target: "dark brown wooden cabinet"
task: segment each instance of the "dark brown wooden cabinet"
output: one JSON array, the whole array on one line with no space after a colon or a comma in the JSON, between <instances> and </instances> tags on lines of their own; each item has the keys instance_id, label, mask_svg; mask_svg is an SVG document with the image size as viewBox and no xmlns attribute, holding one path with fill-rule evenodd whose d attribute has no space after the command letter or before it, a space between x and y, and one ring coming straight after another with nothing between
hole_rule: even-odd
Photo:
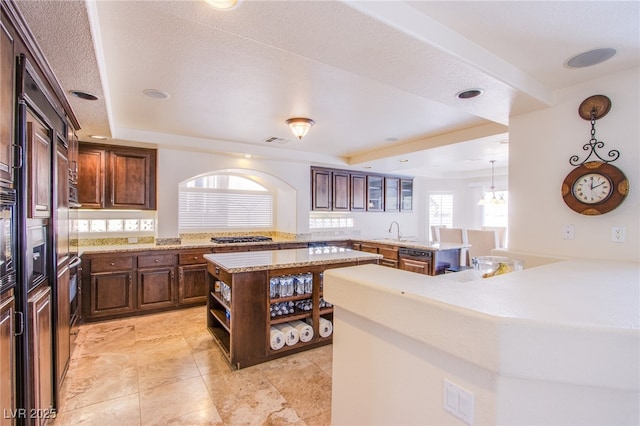
<instances>
[{"instance_id":1,"label":"dark brown wooden cabinet","mask_svg":"<svg viewBox=\"0 0 640 426\"><path fill-rule=\"evenodd\" d=\"M367 211L384 211L385 200L384 199L384 177L375 175L367 175Z\"/></svg>"},{"instance_id":2,"label":"dark brown wooden cabinet","mask_svg":"<svg viewBox=\"0 0 640 426\"><path fill-rule=\"evenodd\" d=\"M200 304L206 301L207 277L207 271L206 264L202 264L200 265L186 265L178 267L178 302L180 305L193 304Z\"/></svg>"},{"instance_id":3,"label":"dark brown wooden cabinet","mask_svg":"<svg viewBox=\"0 0 640 426\"><path fill-rule=\"evenodd\" d=\"M56 282L56 291L57 295L56 302L56 313L55 317L56 337L56 384L59 389L63 381L69 362L71 353L70 330L70 323L71 317L68 297L70 289L70 269L66 266L59 271Z\"/></svg>"},{"instance_id":4,"label":"dark brown wooden cabinet","mask_svg":"<svg viewBox=\"0 0 640 426\"><path fill-rule=\"evenodd\" d=\"M13 168L14 130L15 126L14 115L15 93L15 56L13 39L3 24L0 24L0 181L13 182Z\"/></svg>"},{"instance_id":5,"label":"dark brown wooden cabinet","mask_svg":"<svg viewBox=\"0 0 640 426\"><path fill-rule=\"evenodd\" d=\"M414 259L400 258L399 261L399 269L406 270L408 271L426 275L431 275L431 263L428 261L423 261Z\"/></svg>"},{"instance_id":6,"label":"dark brown wooden cabinet","mask_svg":"<svg viewBox=\"0 0 640 426\"><path fill-rule=\"evenodd\" d=\"M351 190L350 173L346 171L321 168L311 168L312 210L317 211L349 211L351 202Z\"/></svg>"},{"instance_id":7,"label":"dark brown wooden cabinet","mask_svg":"<svg viewBox=\"0 0 640 426\"><path fill-rule=\"evenodd\" d=\"M177 284L175 275L177 256L173 253L155 253L138 256L137 299L137 310L146 310L170 307L175 304L177 297Z\"/></svg>"},{"instance_id":8,"label":"dark brown wooden cabinet","mask_svg":"<svg viewBox=\"0 0 640 426\"><path fill-rule=\"evenodd\" d=\"M105 204L104 202L105 188L105 180L104 176L106 165L105 158L107 153L103 150L86 147L78 151L78 177L77 181L78 187L78 202L85 208L103 208Z\"/></svg>"},{"instance_id":9,"label":"dark brown wooden cabinet","mask_svg":"<svg viewBox=\"0 0 640 426\"><path fill-rule=\"evenodd\" d=\"M34 290L34 294L30 296L28 301L29 343L29 354L31 377L31 383L29 387L31 394L32 410L39 413L50 413L53 406L54 383L53 378L53 349L52 344L53 340L51 294L50 287L45 284L40 290ZM44 425L48 420L46 416L33 416L31 419L35 425Z\"/></svg>"},{"instance_id":10,"label":"dark brown wooden cabinet","mask_svg":"<svg viewBox=\"0 0 640 426\"><path fill-rule=\"evenodd\" d=\"M120 147L80 143L78 158L78 183L79 201L82 206L87 208L118 209L135 209L152 210L156 209L156 150L139 148Z\"/></svg>"},{"instance_id":11,"label":"dark brown wooden cabinet","mask_svg":"<svg viewBox=\"0 0 640 426\"><path fill-rule=\"evenodd\" d=\"M366 184L366 175L356 174L351 174L351 211L366 211L366 201L367 197Z\"/></svg>"},{"instance_id":12,"label":"dark brown wooden cabinet","mask_svg":"<svg viewBox=\"0 0 640 426\"><path fill-rule=\"evenodd\" d=\"M5 413L11 410L16 410L16 388L15 373L14 369L16 365L15 335L16 331L15 322L15 301L12 290L0 296L0 378L0 406ZM0 417L0 426L12 426L16 424L15 417L4 415Z\"/></svg>"},{"instance_id":13,"label":"dark brown wooden cabinet","mask_svg":"<svg viewBox=\"0 0 640 426\"><path fill-rule=\"evenodd\" d=\"M51 138L51 130L35 117L31 113L27 113L27 118L26 122L27 128L28 161L29 165L29 183L28 187L29 193L29 217L34 218L48 218L51 214L51 151L52 147Z\"/></svg>"},{"instance_id":14,"label":"dark brown wooden cabinet","mask_svg":"<svg viewBox=\"0 0 640 426\"><path fill-rule=\"evenodd\" d=\"M352 243L352 249L376 254L380 254L384 257L380 261L380 265L386 266L394 268L398 268L398 264L399 258L398 254L399 248L393 245L381 244L370 242L356 242L358 241Z\"/></svg>"},{"instance_id":15,"label":"dark brown wooden cabinet","mask_svg":"<svg viewBox=\"0 0 640 426\"><path fill-rule=\"evenodd\" d=\"M384 177L384 211L400 211L400 179L393 177Z\"/></svg>"},{"instance_id":16,"label":"dark brown wooden cabinet","mask_svg":"<svg viewBox=\"0 0 640 426\"><path fill-rule=\"evenodd\" d=\"M89 268L82 268L89 271L89 288L83 291L83 306L85 319L105 317L124 314L132 314L135 310L135 276L133 271L134 259L132 255L109 255L89 259Z\"/></svg>"}]
</instances>

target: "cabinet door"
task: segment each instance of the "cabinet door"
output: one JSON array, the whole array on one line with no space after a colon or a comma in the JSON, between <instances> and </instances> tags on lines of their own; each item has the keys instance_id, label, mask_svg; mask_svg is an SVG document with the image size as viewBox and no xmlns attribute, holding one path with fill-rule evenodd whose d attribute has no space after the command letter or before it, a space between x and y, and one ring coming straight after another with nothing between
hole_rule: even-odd
<instances>
[{"instance_id":1,"label":"cabinet door","mask_svg":"<svg viewBox=\"0 0 640 426\"><path fill-rule=\"evenodd\" d=\"M70 357L70 304L69 297L70 273L69 268L65 266L58 275L56 285L56 304L57 308L56 323L56 348L57 360L56 367L57 379L56 383L59 390L62 383Z\"/></svg>"},{"instance_id":2,"label":"cabinet door","mask_svg":"<svg viewBox=\"0 0 640 426\"><path fill-rule=\"evenodd\" d=\"M138 291L137 298L138 302L137 307L141 310L162 308L174 305L175 295L175 268L169 266L168 268L148 269L138 271Z\"/></svg>"},{"instance_id":3,"label":"cabinet door","mask_svg":"<svg viewBox=\"0 0 640 426\"><path fill-rule=\"evenodd\" d=\"M327 211L331 210L331 202L332 198L331 187L331 171L322 169L311 169L312 177L312 210L317 211Z\"/></svg>"},{"instance_id":4,"label":"cabinet door","mask_svg":"<svg viewBox=\"0 0 640 426\"><path fill-rule=\"evenodd\" d=\"M400 258L400 265L399 269L427 275L430 275L430 263L426 261L413 260L413 259Z\"/></svg>"},{"instance_id":5,"label":"cabinet door","mask_svg":"<svg viewBox=\"0 0 640 426\"><path fill-rule=\"evenodd\" d=\"M402 211L411 211L413 206L413 180L409 179L401 179L400 183L401 187L400 206Z\"/></svg>"},{"instance_id":6,"label":"cabinet door","mask_svg":"<svg viewBox=\"0 0 640 426\"><path fill-rule=\"evenodd\" d=\"M71 124L68 124L68 157L69 173L68 177L70 182L77 185L78 173L78 161L79 147L78 138Z\"/></svg>"},{"instance_id":7,"label":"cabinet door","mask_svg":"<svg viewBox=\"0 0 640 426\"><path fill-rule=\"evenodd\" d=\"M50 287L46 286L29 299L29 328L30 368L32 375L31 393L32 409L36 412L47 412L53 407L53 365L51 296ZM35 425L42 425L46 423L45 419L34 415Z\"/></svg>"},{"instance_id":8,"label":"cabinet door","mask_svg":"<svg viewBox=\"0 0 640 426\"><path fill-rule=\"evenodd\" d=\"M31 114L27 112L27 137L29 164L29 191L30 217L35 218L46 218L50 217L51 209L51 130L43 124Z\"/></svg>"},{"instance_id":9,"label":"cabinet door","mask_svg":"<svg viewBox=\"0 0 640 426\"><path fill-rule=\"evenodd\" d=\"M369 175L367 178L367 211L384 211L384 179L382 176L378 176Z\"/></svg>"},{"instance_id":10,"label":"cabinet door","mask_svg":"<svg viewBox=\"0 0 640 426\"><path fill-rule=\"evenodd\" d=\"M181 266L178 268L179 272L179 282L178 303L182 305L202 303L206 301L207 281L208 273L206 264L197 265Z\"/></svg>"},{"instance_id":11,"label":"cabinet door","mask_svg":"<svg viewBox=\"0 0 640 426\"><path fill-rule=\"evenodd\" d=\"M366 175L357 175L353 174L350 176L351 182L351 211L366 211Z\"/></svg>"},{"instance_id":12,"label":"cabinet door","mask_svg":"<svg viewBox=\"0 0 640 426\"><path fill-rule=\"evenodd\" d=\"M0 378L0 405L5 413L16 409L15 378L14 371L16 367L15 338L14 339L15 327L14 323L15 313L15 301L13 295L0 304ZM2 415L0 418L0 426L11 426L16 424L15 419L10 416Z\"/></svg>"},{"instance_id":13,"label":"cabinet door","mask_svg":"<svg viewBox=\"0 0 640 426\"><path fill-rule=\"evenodd\" d=\"M0 24L0 180L11 182L13 181L13 164L12 157L14 138L14 131L15 127L14 123L15 83L14 79L16 58L15 57L13 40L6 30L4 26Z\"/></svg>"},{"instance_id":14,"label":"cabinet door","mask_svg":"<svg viewBox=\"0 0 640 426\"><path fill-rule=\"evenodd\" d=\"M400 182L399 178L393 178L387 177L384 179L385 183L385 196L384 207L385 211L399 211L400 207Z\"/></svg>"},{"instance_id":15,"label":"cabinet door","mask_svg":"<svg viewBox=\"0 0 640 426\"><path fill-rule=\"evenodd\" d=\"M148 150L142 151L114 150L109 153L109 184L108 188L110 207L115 208L155 209L156 205L155 198L155 156Z\"/></svg>"},{"instance_id":16,"label":"cabinet door","mask_svg":"<svg viewBox=\"0 0 640 426\"><path fill-rule=\"evenodd\" d=\"M104 150L90 149L82 147L78 153L78 202L85 208L104 208L105 179L104 174L106 164L105 159L106 154Z\"/></svg>"},{"instance_id":17,"label":"cabinet door","mask_svg":"<svg viewBox=\"0 0 640 426\"><path fill-rule=\"evenodd\" d=\"M56 211L57 217L55 229L56 237L56 251L58 265L69 257L70 233L69 218L69 199L68 160L66 156L66 150L59 142L57 152L56 172L57 180L57 206Z\"/></svg>"},{"instance_id":18,"label":"cabinet door","mask_svg":"<svg viewBox=\"0 0 640 426\"><path fill-rule=\"evenodd\" d=\"M134 287L132 271L123 271L121 272L91 274L90 281L90 297L89 316L94 317L133 312L135 307L134 302Z\"/></svg>"},{"instance_id":19,"label":"cabinet door","mask_svg":"<svg viewBox=\"0 0 640 426\"><path fill-rule=\"evenodd\" d=\"M332 211L350 211L350 177L349 173L345 172L334 171L332 174L332 181L333 185L332 190L333 196Z\"/></svg>"}]
</instances>

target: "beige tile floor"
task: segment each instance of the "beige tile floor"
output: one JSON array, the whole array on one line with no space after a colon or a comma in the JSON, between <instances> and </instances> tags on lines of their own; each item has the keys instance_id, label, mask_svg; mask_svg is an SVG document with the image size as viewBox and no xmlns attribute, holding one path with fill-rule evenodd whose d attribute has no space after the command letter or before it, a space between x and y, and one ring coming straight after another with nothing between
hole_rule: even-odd
<instances>
[{"instance_id":1,"label":"beige tile floor","mask_svg":"<svg viewBox=\"0 0 640 426\"><path fill-rule=\"evenodd\" d=\"M61 406L53 426L82 425L132 426L137 425L330 425L332 346L326 346L240 370L232 370L206 329L205 306L170 312L82 325L61 393Z\"/></svg>"}]
</instances>

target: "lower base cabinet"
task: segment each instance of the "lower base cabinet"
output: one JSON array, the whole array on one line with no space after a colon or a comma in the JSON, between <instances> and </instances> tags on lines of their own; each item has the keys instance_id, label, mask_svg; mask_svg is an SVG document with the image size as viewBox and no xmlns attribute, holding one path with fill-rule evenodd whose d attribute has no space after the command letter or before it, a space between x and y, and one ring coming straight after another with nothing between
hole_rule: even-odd
<instances>
[{"instance_id":1,"label":"lower base cabinet","mask_svg":"<svg viewBox=\"0 0 640 426\"><path fill-rule=\"evenodd\" d=\"M207 291L207 282L208 274L206 264L200 264L196 265L178 266L178 302L180 305L193 304L200 304L205 303Z\"/></svg>"},{"instance_id":2,"label":"lower base cabinet","mask_svg":"<svg viewBox=\"0 0 640 426\"><path fill-rule=\"evenodd\" d=\"M84 318L105 317L133 313L135 309L134 298L134 292L133 271L122 271L124 272L100 273L90 275L90 285L88 291L84 292L85 296L89 298L89 309Z\"/></svg>"},{"instance_id":3,"label":"lower base cabinet","mask_svg":"<svg viewBox=\"0 0 640 426\"><path fill-rule=\"evenodd\" d=\"M161 268L157 269L138 270L137 291L137 309L145 310L172 307L175 303L176 296L175 293L175 268Z\"/></svg>"},{"instance_id":4,"label":"lower base cabinet","mask_svg":"<svg viewBox=\"0 0 640 426\"><path fill-rule=\"evenodd\" d=\"M0 404L3 414L0 418L0 426L12 426L16 424L16 417L4 413L17 413L16 400L15 374L14 371L16 364L15 339L15 300L12 289L6 295L0 296Z\"/></svg>"},{"instance_id":5,"label":"lower base cabinet","mask_svg":"<svg viewBox=\"0 0 640 426\"><path fill-rule=\"evenodd\" d=\"M51 413L53 408L53 389L54 383L53 376L52 319L51 288L47 286L33 292L35 292L28 300L28 319L30 327L29 342L31 366L30 366L32 381L30 388L32 392L31 397L32 406L29 412L38 413ZM41 426L47 424L48 416L33 415L34 426Z\"/></svg>"}]
</instances>

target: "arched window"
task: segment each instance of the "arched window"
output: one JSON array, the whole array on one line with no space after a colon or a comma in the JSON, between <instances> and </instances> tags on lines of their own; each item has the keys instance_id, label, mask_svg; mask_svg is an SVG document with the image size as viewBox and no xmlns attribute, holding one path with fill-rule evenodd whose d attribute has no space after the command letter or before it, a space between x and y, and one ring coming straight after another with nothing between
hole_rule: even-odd
<instances>
[{"instance_id":1,"label":"arched window","mask_svg":"<svg viewBox=\"0 0 640 426\"><path fill-rule=\"evenodd\" d=\"M273 228L273 193L262 185L248 177L225 173L200 176L182 183L179 189L179 232L202 232L233 228L238 229Z\"/></svg>"}]
</instances>

